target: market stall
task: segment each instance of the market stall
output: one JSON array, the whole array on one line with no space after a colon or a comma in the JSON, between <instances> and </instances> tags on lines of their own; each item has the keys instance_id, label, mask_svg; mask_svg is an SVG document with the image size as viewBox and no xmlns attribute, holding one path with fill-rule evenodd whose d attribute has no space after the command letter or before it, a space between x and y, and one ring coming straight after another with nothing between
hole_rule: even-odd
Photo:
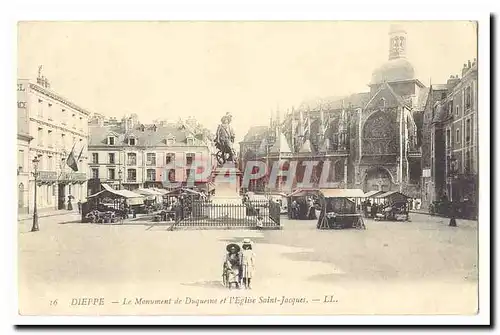
<instances>
[{"instance_id":1,"label":"market stall","mask_svg":"<svg viewBox=\"0 0 500 335\"><path fill-rule=\"evenodd\" d=\"M367 192L364 196L364 201L362 201L361 206L362 211L364 215L364 217L368 218L371 217L375 217L376 214L380 205L380 198L377 198L377 196L382 194L386 192L379 190L375 190L373 191Z\"/></svg>"},{"instance_id":2,"label":"market stall","mask_svg":"<svg viewBox=\"0 0 500 335\"><path fill-rule=\"evenodd\" d=\"M313 189L298 189L291 193L287 197L288 219L297 219L301 220L314 219L315 211L311 209L317 202L318 195L318 191Z\"/></svg>"},{"instance_id":3,"label":"market stall","mask_svg":"<svg viewBox=\"0 0 500 335\"><path fill-rule=\"evenodd\" d=\"M374 219L381 220L386 220L395 221L402 220L409 221L409 206L408 201L410 197L400 192L396 191L391 191L378 195L377 197L380 201L380 206L378 211Z\"/></svg>"},{"instance_id":4,"label":"market stall","mask_svg":"<svg viewBox=\"0 0 500 335\"><path fill-rule=\"evenodd\" d=\"M319 202L321 208L317 224L317 229L339 229L350 228L365 229L364 219L358 209L358 204L360 204L365 195L363 191L359 189L324 189L319 191Z\"/></svg>"},{"instance_id":5,"label":"market stall","mask_svg":"<svg viewBox=\"0 0 500 335\"><path fill-rule=\"evenodd\" d=\"M112 222L126 218L131 210L137 209L137 207L144 206L144 196L138 194L127 190L116 190L109 186L110 185L102 184L104 189L88 197L86 202L82 204L82 222Z\"/></svg>"}]
</instances>

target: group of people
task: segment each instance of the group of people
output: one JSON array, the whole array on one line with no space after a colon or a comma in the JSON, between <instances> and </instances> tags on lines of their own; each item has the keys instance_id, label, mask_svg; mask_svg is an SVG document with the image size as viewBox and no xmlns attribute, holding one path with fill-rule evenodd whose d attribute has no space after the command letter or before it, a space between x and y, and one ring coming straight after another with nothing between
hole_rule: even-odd
<instances>
[{"instance_id":1,"label":"group of people","mask_svg":"<svg viewBox=\"0 0 500 335\"><path fill-rule=\"evenodd\" d=\"M249 239L244 239L241 244L241 248L238 244L232 243L226 246L226 251L227 251L223 266L223 279L224 285L231 289L232 288L243 288L250 289L252 288L251 283L254 273L255 267L255 254L253 250L253 242Z\"/></svg>"},{"instance_id":2,"label":"group of people","mask_svg":"<svg viewBox=\"0 0 500 335\"><path fill-rule=\"evenodd\" d=\"M409 200L410 208L412 210L420 210L421 208L421 199L417 198L414 198Z\"/></svg>"},{"instance_id":3,"label":"group of people","mask_svg":"<svg viewBox=\"0 0 500 335\"><path fill-rule=\"evenodd\" d=\"M300 202L294 199L291 203L291 218L294 219L302 219L302 218L310 220L317 219L316 211L319 210L319 206L315 200L312 196L306 198L304 202Z\"/></svg>"}]
</instances>

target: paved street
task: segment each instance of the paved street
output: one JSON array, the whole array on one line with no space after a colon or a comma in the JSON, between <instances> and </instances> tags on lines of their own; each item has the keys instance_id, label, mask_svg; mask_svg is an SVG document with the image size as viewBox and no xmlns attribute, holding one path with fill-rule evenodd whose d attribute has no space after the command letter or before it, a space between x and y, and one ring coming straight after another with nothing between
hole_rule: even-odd
<instances>
[{"instance_id":1,"label":"paved street","mask_svg":"<svg viewBox=\"0 0 500 335\"><path fill-rule=\"evenodd\" d=\"M291 221L283 219L284 229L280 231L194 230L167 231L165 226L150 228L143 226L108 226L76 223L77 214L40 218L40 232L29 233L31 222L27 220L19 222L19 288L21 313L26 314L231 314L235 313L254 314L268 313L353 314L389 313L394 314L420 313L471 314L475 312L477 296L477 222L458 220L459 228L448 228L446 219L413 213L412 222L381 222L367 221L367 230L317 231L313 221ZM221 286L221 264L228 241L240 242L245 236L253 239L257 256L257 267L253 290L227 290ZM136 298L148 299L189 298L184 304L135 305ZM70 306L71 299L80 297L105 297L105 306ZM247 297L247 304L208 304L202 299L221 298L226 296ZM283 303L264 303L273 296L304 299L295 303L290 299ZM325 302L325 296L334 295L333 302ZM123 299L131 299L132 305L122 305ZM50 306L50 301L56 299L58 306ZM248 303L253 298L257 299L255 303Z\"/></svg>"}]
</instances>

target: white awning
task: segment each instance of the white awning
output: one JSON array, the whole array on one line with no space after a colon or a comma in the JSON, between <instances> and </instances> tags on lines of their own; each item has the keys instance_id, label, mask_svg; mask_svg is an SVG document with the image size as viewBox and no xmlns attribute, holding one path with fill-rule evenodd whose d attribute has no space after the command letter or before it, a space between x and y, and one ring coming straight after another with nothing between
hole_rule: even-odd
<instances>
[{"instance_id":1,"label":"white awning","mask_svg":"<svg viewBox=\"0 0 500 335\"><path fill-rule=\"evenodd\" d=\"M319 190L322 195L327 198L363 198L365 197L365 193L360 189L323 189Z\"/></svg>"}]
</instances>

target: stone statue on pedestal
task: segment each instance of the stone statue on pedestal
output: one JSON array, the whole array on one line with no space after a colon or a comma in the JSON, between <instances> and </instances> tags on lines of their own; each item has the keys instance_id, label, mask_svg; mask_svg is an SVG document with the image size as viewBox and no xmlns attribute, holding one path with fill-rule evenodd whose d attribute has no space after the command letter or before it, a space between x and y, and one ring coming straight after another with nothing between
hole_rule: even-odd
<instances>
[{"instance_id":1,"label":"stone statue on pedestal","mask_svg":"<svg viewBox=\"0 0 500 335\"><path fill-rule=\"evenodd\" d=\"M221 119L221 123L217 128L215 140L215 146L217 150L216 156L219 166L223 166L226 162L235 162L235 158L236 156L233 147L235 136L234 132L231 126L232 116L229 112Z\"/></svg>"}]
</instances>

